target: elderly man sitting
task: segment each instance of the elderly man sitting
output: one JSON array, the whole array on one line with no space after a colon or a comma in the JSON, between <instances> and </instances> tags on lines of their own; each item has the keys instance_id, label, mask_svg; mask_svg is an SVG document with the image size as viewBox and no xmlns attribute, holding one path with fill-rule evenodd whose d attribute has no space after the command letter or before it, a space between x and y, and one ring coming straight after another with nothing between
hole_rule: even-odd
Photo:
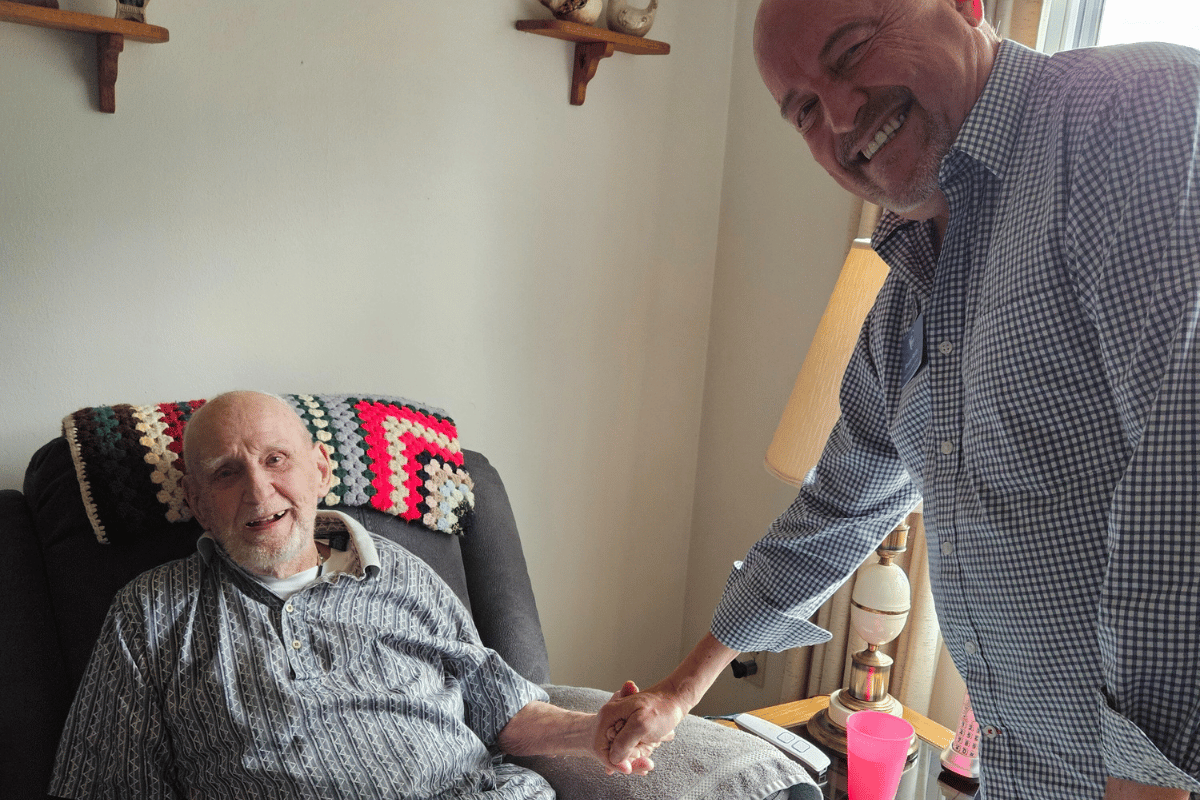
<instances>
[{"instance_id":1,"label":"elderly man sitting","mask_svg":"<svg viewBox=\"0 0 1200 800\"><path fill-rule=\"evenodd\" d=\"M644 774L653 768L648 746L616 765L597 746L597 715L565 711L548 704L545 695L482 645L466 610L443 582L418 558L339 513L316 510L331 481L331 461L286 402L265 394L239 391L214 398L194 415L185 432L187 503L206 531L193 556L147 571L115 597L63 733L50 794L73 798L237 797L472 798L495 800L554 797L550 786L536 773L499 761L499 753L596 757L610 771ZM347 542L344 551L323 542L331 534Z\"/></svg>"}]
</instances>

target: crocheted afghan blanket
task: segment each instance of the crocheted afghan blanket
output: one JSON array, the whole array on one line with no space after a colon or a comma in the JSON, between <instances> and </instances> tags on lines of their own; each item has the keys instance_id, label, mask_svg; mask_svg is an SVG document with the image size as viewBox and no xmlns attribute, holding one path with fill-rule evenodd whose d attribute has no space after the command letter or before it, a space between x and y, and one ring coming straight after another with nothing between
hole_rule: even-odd
<instances>
[{"instance_id":1,"label":"crocheted afghan blanket","mask_svg":"<svg viewBox=\"0 0 1200 800\"><path fill-rule=\"evenodd\" d=\"M461 535L470 522L474 506L473 483L463 467L463 457L453 420L439 410L401 398L295 394L281 396L298 412L315 439L327 449L333 463L333 486L322 502L322 507L365 506L418 522L435 531ZM81 409L67 416L63 422L88 515L100 543L132 542L161 527L163 522L185 522L193 518L184 501L182 482L185 466L182 456L183 434L188 421L205 400L138 406L125 404Z\"/></svg>"}]
</instances>

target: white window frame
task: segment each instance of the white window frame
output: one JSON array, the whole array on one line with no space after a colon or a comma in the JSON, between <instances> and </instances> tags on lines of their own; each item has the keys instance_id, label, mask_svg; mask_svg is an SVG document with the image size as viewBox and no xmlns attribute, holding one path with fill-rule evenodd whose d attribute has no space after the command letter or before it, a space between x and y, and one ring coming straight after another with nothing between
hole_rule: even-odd
<instances>
[{"instance_id":1,"label":"white window frame","mask_svg":"<svg viewBox=\"0 0 1200 800\"><path fill-rule=\"evenodd\" d=\"M1103 0L1043 0L1038 37L1038 50L1052 54L1063 50L1093 46L1097 43L1100 21L1103 9Z\"/></svg>"}]
</instances>

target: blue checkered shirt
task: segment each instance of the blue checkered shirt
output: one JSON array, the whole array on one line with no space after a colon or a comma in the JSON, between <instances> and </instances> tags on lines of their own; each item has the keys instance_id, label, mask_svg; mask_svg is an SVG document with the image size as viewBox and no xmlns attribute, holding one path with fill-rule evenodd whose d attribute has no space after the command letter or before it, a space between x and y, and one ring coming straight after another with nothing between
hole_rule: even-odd
<instances>
[{"instance_id":1,"label":"blue checkered shirt","mask_svg":"<svg viewBox=\"0 0 1200 800\"><path fill-rule=\"evenodd\" d=\"M872 244L892 268L852 356L842 388L842 417L797 499L733 571L712 625L717 638L738 650L782 649L829 638L808 619L922 497L934 597L945 641L966 682L981 727L982 790L987 798L1102 798L1106 776L1200 791L1200 343L1195 341L1200 310L1200 113L1200 53L1155 44L1068 52L1048 57L1006 41L1000 48L992 75L941 167L938 179L950 206L950 221L939 254L931 224L884 215ZM906 348L920 366L912 378L905 374Z\"/></svg>"},{"instance_id":2,"label":"blue checkered shirt","mask_svg":"<svg viewBox=\"0 0 1200 800\"><path fill-rule=\"evenodd\" d=\"M50 793L60 797L129 800L144 798L279 798L453 798L457 800L553 800L553 790L538 774L497 760L494 745L498 733L527 702L547 699L543 691L512 671L495 652L483 647L468 614L455 595L423 562L388 540L371 536L352 520L334 512L321 512L319 525L336 516L352 531L351 572L329 575L282 601L230 561L222 550L210 548L143 574L119 593L113 603L65 727Z\"/></svg>"}]
</instances>

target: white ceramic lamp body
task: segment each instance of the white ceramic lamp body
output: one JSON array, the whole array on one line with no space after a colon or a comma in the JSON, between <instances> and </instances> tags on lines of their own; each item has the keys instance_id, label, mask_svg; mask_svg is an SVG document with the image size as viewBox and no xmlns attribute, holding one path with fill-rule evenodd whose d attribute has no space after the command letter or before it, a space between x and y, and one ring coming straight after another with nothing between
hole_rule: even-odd
<instances>
[{"instance_id":1,"label":"white ceramic lamp body","mask_svg":"<svg viewBox=\"0 0 1200 800\"><path fill-rule=\"evenodd\" d=\"M894 564L877 563L860 568L852 595L851 623L857 634L868 644L878 646L894 640L903 631L911 605L909 580L903 569Z\"/></svg>"}]
</instances>

